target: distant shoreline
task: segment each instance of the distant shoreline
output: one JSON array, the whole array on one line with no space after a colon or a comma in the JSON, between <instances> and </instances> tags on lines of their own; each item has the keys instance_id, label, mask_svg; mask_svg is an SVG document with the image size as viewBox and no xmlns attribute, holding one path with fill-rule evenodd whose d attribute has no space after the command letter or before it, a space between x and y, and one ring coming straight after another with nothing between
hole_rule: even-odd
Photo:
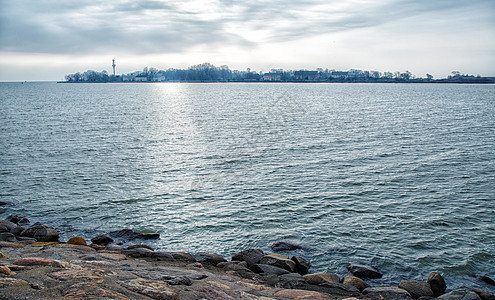
<instances>
[{"instance_id":1,"label":"distant shoreline","mask_svg":"<svg viewBox=\"0 0 495 300\"><path fill-rule=\"evenodd\" d=\"M457 81L446 79L442 79L427 81L414 80L406 81L397 81L393 80L385 81L370 81L366 80L360 81L336 81L338 80L330 81L281 81L243 80L233 81L235 80L227 81L157 81L76 81L57 81L57 83L69 83L74 84L83 83L126 83L124 84L131 83L261 83L265 84L276 83L319 83L323 84L336 83L363 83L372 84L389 83L398 84L402 83L413 84L495 84L495 78L489 78L483 77L482 80Z\"/></svg>"}]
</instances>

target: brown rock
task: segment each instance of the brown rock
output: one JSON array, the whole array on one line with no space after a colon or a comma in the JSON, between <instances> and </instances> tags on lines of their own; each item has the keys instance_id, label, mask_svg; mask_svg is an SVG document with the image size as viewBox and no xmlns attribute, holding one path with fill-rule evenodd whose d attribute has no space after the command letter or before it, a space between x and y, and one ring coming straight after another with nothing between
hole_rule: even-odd
<instances>
[{"instance_id":1,"label":"brown rock","mask_svg":"<svg viewBox=\"0 0 495 300\"><path fill-rule=\"evenodd\" d=\"M156 281L140 278L127 281L121 282L121 285L126 288L137 293L156 299L173 300L178 299L178 294L166 283L162 281Z\"/></svg>"},{"instance_id":2,"label":"brown rock","mask_svg":"<svg viewBox=\"0 0 495 300\"><path fill-rule=\"evenodd\" d=\"M318 292L312 291L293 289L286 289L275 293L273 296L279 298L295 300L304 299L320 300L321 299L329 299L328 295L323 294Z\"/></svg>"},{"instance_id":3,"label":"brown rock","mask_svg":"<svg viewBox=\"0 0 495 300\"><path fill-rule=\"evenodd\" d=\"M289 271L290 272L294 272L296 264L295 262L289 259L289 257L281 254L273 253L269 253L271 254L266 255L260 260L260 264L264 264L278 267Z\"/></svg>"},{"instance_id":4,"label":"brown rock","mask_svg":"<svg viewBox=\"0 0 495 300\"><path fill-rule=\"evenodd\" d=\"M57 246L61 248L70 248L87 252L95 252L97 251L93 248L88 246L72 244L58 244Z\"/></svg>"},{"instance_id":5,"label":"brown rock","mask_svg":"<svg viewBox=\"0 0 495 300\"><path fill-rule=\"evenodd\" d=\"M111 260L115 261L126 260L127 258L127 256L123 254L115 253L100 253L100 255L102 258Z\"/></svg>"},{"instance_id":6,"label":"brown rock","mask_svg":"<svg viewBox=\"0 0 495 300\"><path fill-rule=\"evenodd\" d=\"M82 283L78 283L71 286L63 293L64 297L69 298L77 299L98 298L98 299L103 298L107 298L119 300L125 300L129 299L129 298L117 292L109 290L104 289L93 283L84 282Z\"/></svg>"},{"instance_id":7,"label":"brown rock","mask_svg":"<svg viewBox=\"0 0 495 300\"><path fill-rule=\"evenodd\" d=\"M228 291L232 290L232 288L222 283L215 281L207 281L207 283L215 287L219 288L223 290Z\"/></svg>"},{"instance_id":8,"label":"brown rock","mask_svg":"<svg viewBox=\"0 0 495 300\"><path fill-rule=\"evenodd\" d=\"M91 269L71 269L48 274L48 276L58 280L64 281L73 280L84 281L88 281L103 282L104 279L102 275L103 272L101 270Z\"/></svg>"},{"instance_id":9,"label":"brown rock","mask_svg":"<svg viewBox=\"0 0 495 300\"><path fill-rule=\"evenodd\" d=\"M0 248L18 248L23 248L27 245L26 244L19 242L10 242L0 241Z\"/></svg>"},{"instance_id":10,"label":"brown rock","mask_svg":"<svg viewBox=\"0 0 495 300\"><path fill-rule=\"evenodd\" d=\"M18 259L13 262L14 265L29 266L50 266L59 268L63 268L64 264L61 262L53 259L38 257L25 257L27 258L22 258Z\"/></svg>"},{"instance_id":11,"label":"brown rock","mask_svg":"<svg viewBox=\"0 0 495 300\"><path fill-rule=\"evenodd\" d=\"M85 239L79 236L75 236L71 238L66 242L69 244L80 245L87 246L87 243Z\"/></svg>"},{"instance_id":12,"label":"brown rock","mask_svg":"<svg viewBox=\"0 0 495 300\"><path fill-rule=\"evenodd\" d=\"M173 252L172 255L174 259L182 261L186 261L195 262L196 260L191 254L184 252Z\"/></svg>"},{"instance_id":13,"label":"brown rock","mask_svg":"<svg viewBox=\"0 0 495 300\"><path fill-rule=\"evenodd\" d=\"M25 281L20 279L10 278L4 278L0 277L0 288L4 288L12 286L23 287L29 287L29 284ZM6 299L8 299L7 297Z\"/></svg>"},{"instance_id":14,"label":"brown rock","mask_svg":"<svg viewBox=\"0 0 495 300\"><path fill-rule=\"evenodd\" d=\"M437 297L440 295L444 294L447 287L445 282L443 278L440 273L436 272L431 272L428 277L427 282L430 286L432 291L433 291L435 297Z\"/></svg>"},{"instance_id":15,"label":"brown rock","mask_svg":"<svg viewBox=\"0 0 495 300\"><path fill-rule=\"evenodd\" d=\"M207 297L207 299L222 300L232 300L236 299L223 292L224 291L215 290L214 288L207 286L203 286L197 289L197 291L198 291L205 294Z\"/></svg>"},{"instance_id":16,"label":"brown rock","mask_svg":"<svg viewBox=\"0 0 495 300\"><path fill-rule=\"evenodd\" d=\"M328 273L316 273L312 274L308 274L303 276L304 279L306 283L310 284L317 285L324 283L340 283L340 279L337 275Z\"/></svg>"},{"instance_id":17,"label":"brown rock","mask_svg":"<svg viewBox=\"0 0 495 300\"><path fill-rule=\"evenodd\" d=\"M7 275L12 275L12 273L10 269L11 268L9 268L5 266L0 266L0 273Z\"/></svg>"},{"instance_id":18,"label":"brown rock","mask_svg":"<svg viewBox=\"0 0 495 300\"><path fill-rule=\"evenodd\" d=\"M428 297L433 297L434 295L433 291L432 291L430 286L429 283L413 280L402 280L399 285L399 288L406 290L412 297L414 299L425 296Z\"/></svg>"},{"instance_id":19,"label":"brown rock","mask_svg":"<svg viewBox=\"0 0 495 300\"><path fill-rule=\"evenodd\" d=\"M411 295L405 290L400 288L394 287L369 287L362 291L363 294L368 296L369 297L381 297L378 299L388 300L411 299Z\"/></svg>"},{"instance_id":20,"label":"brown rock","mask_svg":"<svg viewBox=\"0 0 495 300\"><path fill-rule=\"evenodd\" d=\"M361 292L365 289L369 287L369 286L366 282L359 278L354 276L347 275L342 279L342 283L346 285L350 285L355 287Z\"/></svg>"},{"instance_id":21,"label":"brown rock","mask_svg":"<svg viewBox=\"0 0 495 300\"><path fill-rule=\"evenodd\" d=\"M270 290L271 288L264 285L256 284L243 281L239 281L235 283L241 286L249 288L255 290L261 291L266 290Z\"/></svg>"}]
</instances>

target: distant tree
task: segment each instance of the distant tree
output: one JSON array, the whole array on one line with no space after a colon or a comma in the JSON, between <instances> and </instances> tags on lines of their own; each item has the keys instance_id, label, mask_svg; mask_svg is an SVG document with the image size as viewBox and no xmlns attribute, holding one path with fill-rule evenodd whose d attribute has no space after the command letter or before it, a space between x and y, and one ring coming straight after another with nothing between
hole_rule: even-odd
<instances>
[{"instance_id":1,"label":"distant tree","mask_svg":"<svg viewBox=\"0 0 495 300\"><path fill-rule=\"evenodd\" d=\"M429 81L433 79L433 76L432 75L427 73L426 76L428 81Z\"/></svg>"}]
</instances>

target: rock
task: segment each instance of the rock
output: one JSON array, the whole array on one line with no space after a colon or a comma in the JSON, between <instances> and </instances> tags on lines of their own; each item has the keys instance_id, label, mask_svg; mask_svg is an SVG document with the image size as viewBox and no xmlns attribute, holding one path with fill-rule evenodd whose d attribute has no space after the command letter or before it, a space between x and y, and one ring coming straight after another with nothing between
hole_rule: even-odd
<instances>
[{"instance_id":1,"label":"rock","mask_svg":"<svg viewBox=\"0 0 495 300\"><path fill-rule=\"evenodd\" d=\"M17 240L14 234L13 234L9 232L1 232L0 235L0 241L11 242L15 242Z\"/></svg>"},{"instance_id":2,"label":"rock","mask_svg":"<svg viewBox=\"0 0 495 300\"><path fill-rule=\"evenodd\" d=\"M280 268L275 266L263 264L255 264L257 265L253 265L250 269L254 272L260 274L270 274L281 275L291 273L285 269Z\"/></svg>"},{"instance_id":3,"label":"rock","mask_svg":"<svg viewBox=\"0 0 495 300\"><path fill-rule=\"evenodd\" d=\"M436 272L431 272L428 277L427 282L428 283L429 283L435 297L437 297L440 295L444 294L447 287L445 282L443 278L440 273Z\"/></svg>"},{"instance_id":4,"label":"rock","mask_svg":"<svg viewBox=\"0 0 495 300\"><path fill-rule=\"evenodd\" d=\"M104 234L101 234L91 239L92 243L96 244L97 245L108 245L108 244L113 242L114 240L110 237L109 236Z\"/></svg>"},{"instance_id":5,"label":"rock","mask_svg":"<svg viewBox=\"0 0 495 300\"><path fill-rule=\"evenodd\" d=\"M455 290L450 292L446 294L444 294L438 297L438 299L447 300L481 300L481 298L474 292L467 289L457 289Z\"/></svg>"},{"instance_id":6,"label":"rock","mask_svg":"<svg viewBox=\"0 0 495 300\"><path fill-rule=\"evenodd\" d=\"M0 273L7 275L12 275L12 273L11 269L6 266L0 266Z\"/></svg>"},{"instance_id":7,"label":"rock","mask_svg":"<svg viewBox=\"0 0 495 300\"><path fill-rule=\"evenodd\" d=\"M240 252L232 256L232 261L244 261L246 262L248 267L250 267L253 265L258 264L265 254L264 253L261 249L248 249Z\"/></svg>"},{"instance_id":8,"label":"rock","mask_svg":"<svg viewBox=\"0 0 495 300\"><path fill-rule=\"evenodd\" d=\"M93 248L88 246L72 244L58 244L57 247L62 248L69 248L78 250L86 252L95 252L97 251Z\"/></svg>"},{"instance_id":9,"label":"rock","mask_svg":"<svg viewBox=\"0 0 495 300\"><path fill-rule=\"evenodd\" d=\"M1 289L6 288L13 286L15 286L19 289L25 288L29 288L29 284L25 281L20 279L10 278L4 278L0 277L0 287ZM5 298L3 299L9 299L9 297Z\"/></svg>"},{"instance_id":10,"label":"rock","mask_svg":"<svg viewBox=\"0 0 495 300\"><path fill-rule=\"evenodd\" d=\"M14 223L7 220L4 220L0 219L0 232L10 232L15 228L18 226L18 225Z\"/></svg>"},{"instance_id":11,"label":"rock","mask_svg":"<svg viewBox=\"0 0 495 300\"><path fill-rule=\"evenodd\" d=\"M483 300L495 300L495 296L494 294L487 291L475 288L470 290L474 292Z\"/></svg>"},{"instance_id":12,"label":"rock","mask_svg":"<svg viewBox=\"0 0 495 300\"><path fill-rule=\"evenodd\" d=\"M225 293L225 292L217 290L209 286L203 286L197 289L197 291L198 291L205 294L207 297L207 299L222 300L232 300L236 299L232 297Z\"/></svg>"},{"instance_id":13,"label":"rock","mask_svg":"<svg viewBox=\"0 0 495 300\"><path fill-rule=\"evenodd\" d=\"M231 291L232 289L231 287L222 283L215 281L207 281L205 282L213 286L226 291Z\"/></svg>"},{"instance_id":14,"label":"rock","mask_svg":"<svg viewBox=\"0 0 495 300\"><path fill-rule=\"evenodd\" d=\"M222 262L226 262L227 260L224 258L218 255L209 253L201 253L196 257L196 261L203 263L208 263L212 264L216 266L218 264Z\"/></svg>"},{"instance_id":15,"label":"rock","mask_svg":"<svg viewBox=\"0 0 495 300\"><path fill-rule=\"evenodd\" d=\"M153 251L155 250L151 247L147 245L143 244L135 244L137 245L132 245L126 248L129 250L139 248L145 248Z\"/></svg>"},{"instance_id":16,"label":"rock","mask_svg":"<svg viewBox=\"0 0 495 300\"><path fill-rule=\"evenodd\" d=\"M122 286L134 292L156 299L173 300L178 299L178 295L167 283L160 281L156 281L139 278L127 281L121 282Z\"/></svg>"},{"instance_id":17,"label":"rock","mask_svg":"<svg viewBox=\"0 0 495 300\"><path fill-rule=\"evenodd\" d=\"M273 296L277 298L296 300L303 299L309 299L318 300L329 299L329 296L318 292L305 290L291 289L287 289L276 292Z\"/></svg>"},{"instance_id":18,"label":"rock","mask_svg":"<svg viewBox=\"0 0 495 300\"><path fill-rule=\"evenodd\" d=\"M17 227L11 230L11 233L17 236L20 236L21 234L26 228L22 226L17 226Z\"/></svg>"},{"instance_id":19,"label":"rock","mask_svg":"<svg viewBox=\"0 0 495 300\"><path fill-rule=\"evenodd\" d=\"M295 241L291 240L282 240L274 242L271 246L270 246L273 251L285 251L292 250L301 249L305 248L302 245Z\"/></svg>"},{"instance_id":20,"label":"rock","mask_svg":"<svg viewBox=\"0 0 495 300\"><path fill-rule=\"evenodd\" d=\"M328 273L316 273L312 274L308 274L303 276L304 279L306 283L310 284L317 285L324 283L340 283L340 279L337 275Z\"/></svg>"},{"instance_id":21,"label":"rock","mask_svg":"<svg viewBox=\"0 0 495 300\"><path fill-rule=\"evenodd\" d=\"M137 239L142 239L146 240L153 239L159 239L160 237L161 236L157 233L140 233L130 229L121 229L123 230L114 231L109 233L110 236L114 238L118 238L127 241L129 241Z\"/></svg>"},{"instance_id":22,"label":"rock","mask_svg":"<svg viewBox=\"0 0 495 300\"><path fill-rule=\"evenodd\" d=\"M20 224L29 224L30 222L30 220L23 216L15 215L10 215L6 220L14 223L19 225Z\"/></svg>"},{"instance_id":23,"label":"rock","mask_svg":"<svg viewBox=\"0 0 495 300\"><path fill-rule=\"evenodd\" d=\"M263 264L270 265L282 268L287 270L290 272L294 272L296 263L294 261L290 260L288 256L283 255L281 254L271 253L267 255L266 255L260 260L260 264Z\"/></svg>"},{"instance_id":24,"label":"rock","mask_svg":"<svg viewBox=\"0 0 495 300\"><path fill-rule=\"evenodd\" d=\"M105 280L102 275L104 272L100 270L92 269L67 269L69 270L60 271L52 273L46 274L50 277L57 280L66 281L74 280L83 281L92 281L101 283Z\"/></svg>"},{"instance_id":25,"label":"rock","mask_svg":"<svg viewBox=\"0 0 495 300\"><path fill-rule=\"evenodd\" d=\"M290 259L295 262L295 271L300 274L303 275L307 274L308 273L311 266L311 263L307 260L301 257L297 256L294 256Z\"/></svg>"},{"instance_id":26,"label":"rock","mask_svg":"<svg viewBox=\"0 0 495 300\"><path fill-rule=\"evenodd\" d=\"M93 283L87 282L81 282L83 283L78 283L71 286L62 293L65 298L84 299L96 298L99 299L107 298L109 299L124 300L129 298L119 293L110 290L104 289Z\"/></svg>"},{"instance_id":27,"label":"rock","mask_svg":"<svg viewBox=\"0 0 495 300\"><path fill-rule=\"evenodd\" d=\"M45 242L58 241L59 237L59 232L55 229L44 225L39 223L35 223L34 225L24 230L21 234L21 236L29 237L34 238L38 241L41 242Z\"/></svg>"},{"instance_id":28,"label":"rock","mask_svg":"<svg viewBox=\"0 0 495 300\"><path fill-rule=\"evenodd\" d=\"M87 244L85 239L79 236L75 236L71 238L67 241L68 244L81 245L86 246Z\"/></svg>"},{"instance_id":29,"label":"rock","mask_svg":"<svg viewBox=\"0 0 495 300\"><path fill-rule=\"evenodd\" d=\"M182 252L173 252L172 254L173 258L180 261L184 261L195 262L196 260L190 253Z\"/></svg>"},{"instance_id":30,"label":"rock","mask_svg":"<svg viewBox=\"0 0 495 300\"><path fill-rule=\"evenodd\" d=\"M27 245L25 243L19 242L8 242L0 241L0 248L6 247L15 248L23 248Z\"/></svg>"},{"instance_id":31,"label":"rock","mask_svg":"<svg viewBox=\"0 0 495 300\"><path fill-rule=\"evenodd\" d=\"M350 285L355 287L361 292L365 289L369 287L369 286L366 282L359 278L354 276L347 275L342 279L342 283L346 285Z\"/></svg>"},{"instance_id":32,"label":"rock","mask_svg":"<svg viewBox=\"0 0 495 300\"><path fill-rule=\"evenodd\" d=\"M256 274L242 264L234 263L236 262L231 262L223 267L225 270L230 271L234 271L235 274L243 278L250 279L256 278Z\"/></svg>"},{"instance_id":33,"label":"rock","mask_svg":"<svg viewBox=\"0 0 495 300\"><path fill-rule=\"evenodd\" d=\"M283 288L290 289L290 288L297 287L298 284L303 283L305 282L301 274L295 273L291 273L287 274L279 275L279 279L278 286Z\"/></svg>"},{"instance_id":34,"label":"rock","mask_svg":"<svg viewBox=\"0 0 495 300\"><path fill-rule=\"evenodd\" d=\"M264 285L251 283L249 282L241 281L239 281L235 283L241 286L246 287L250 289L260 291L273 289L270 287L268 287Z\"/></svg>"},{"instance_id":35,"label":"rock","mask_svg":"<svg viewBox=\"0 0 495 300\"><path fill-rule=\"evenodd\" d=\"M482 281L486 283L491 285L495 285L495 281L492 279L486 276L482 275L478 275L474 277L478 278L477 279Z\"/></svg>"},{"instance_id":36,"label":"rock","mask_svg":"<svg viewBox=\"0 0 495 300\"><path fill-rule=\"evenodd\" d=\"M0 206L3 206L11 204L9 202L1 201L0 202Z\"/></svg>"},{"instance_id":37,"label":"rock","mask_svg":"<svg viewBox=\"0 0 495 300\"><path fill-rule=\"evenodd\" d=\"M29 266L51 266L61 268L65 267L63 263L57 260L47 258L37 257L25 257L27 258L22 258L18 259L13 262L14 265Z\"/></svg>"},{"instance_id":38,"label":"rock","mask_svg":"<svg viewBox=\"0 0 495 300\"><path fill-rule=\"evenodd\" d=\"M372 266L364 265L351 264L346 268L355 276L361 278L380 278L384 275Z\"/></svg>"},{"instance_id":39,"label":"rock","mask_svg":"<svg viewBox=\"0 0 495 300\"><path fill-rule=\"evenodd\" d=\"M364 289L362 293L367 296L370 297L374 297L385 300L387 300L412 299L411 295L407 291L400 288L394 287L369 287L365 289Z\"/></svg>"},{"instance_id":40,"label":"rock","mask_svg":"<svg viewBox=\"0 0 495 300\"><path fill-rule=\"evenodd\" d=\"M123 253L131 257L137 258L141 258L152 257L155 253L155 252L149 249L145 248L135 248L131 249L127 249L123 251Z\"/></svg>"},{"instance_id":41,"label":"rock","mask_svg":"<svg viewBox=\"0 0 495 300\"><path fill-rule=\"evenodd\" d=\"M409 293L413 299L417 299L417 298L425 296L428 297L433 297L434 295L433 291L432 291L430 286L429 283L427 283L415 280L402 280L399 284L399 288L403 289L409 292Z\"/></svg>"}]
</instances>

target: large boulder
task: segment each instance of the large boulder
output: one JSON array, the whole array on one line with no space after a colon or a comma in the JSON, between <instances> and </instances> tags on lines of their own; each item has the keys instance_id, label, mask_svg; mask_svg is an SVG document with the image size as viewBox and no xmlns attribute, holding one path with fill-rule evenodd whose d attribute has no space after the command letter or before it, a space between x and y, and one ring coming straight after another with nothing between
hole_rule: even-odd
<instances>
[{"instance_id":1,"label":"large boulder","mask_svg":"<svg viewBox=\"0 0 495 300\"><path fill-rule=\"evenodd\" d=\"M403 289L409 292L409 293L413 299L416 299L422 297L433 297L434 295L433 291L432 291L429 283L419 281L415 280L402 280L399 284L399 288Z\"/></svg>"},{"instance_id":2,"label":"large boulder","mask_svg":"<svg viewBox=\"0 0 495 300\"><path fill-rule=\"evenodd\" d=\"M411 299L411 296L407 291L400 288L394 287L369 287L365 289L364 289L362 293L368 297L371 297L373 300L376 296L377 299L390 300Z\"/></svg>"},{"instance_id":3,"label":"large boulder","mask_svg":"<svg viewBox=\"0 0 495 300\"><path fill-rule=\"evenodd\" d=\"M216 254L208 253L202 253L198 255L195 258L197 262L206 263L208 263L216 266L217 265L223 262L227 262L228 261L224 258Z\"/></svg>"},{"instance_id":4,"label":"large boulder","mask_svg":"<svg viewBox=\"0 0 495 300\"><path fill-rule=\"evenodd\" d=\"M267 274L265 275L272 274L277 275L277 276L290 273L290 272L285 269L278 267L270 265L264 264L258 264L251 266L251 270L256 273L261 274Z\"/></svg>"},{"instance_id":5,"label":"large boulder","mask_svg":"<svg viewBox=\"0 0 495 300\"><path fill-rule=\"evenodd\" d=\"M93 243L97 245L101 245L105 246L114 241L110 236L103 234L101 234L91 239L92 243Z\"/></svg>"},{"instance_id":6,"label":"large boulder","mask_svg":"<svg viewBox=\"0 0 495 300\"><path fill-rule=\"evenodd\" d=\"M316 273L312 274L307 274L303 276L304 279L306 283L310 284L317 285L325 283L340 283L340 279L337 275L329 273Z\"/></svg>"},{"instance_id":7,"label":"large boulder","mask_svg":"<svg viewBox=\"0 0 495 300\"><path fill-rule=\"evenodd\" d=\"M290 272L294 272L296 264L294 261L290 260L288 256L283 255L274 253L269 253L271 254L266 255L260 260L260 264L263 264L270 265L282 268L287 270Z\"/></svg>"},{"instance_id":8,"label":"large boulder","mask_svg":"<svg viewBox=\"0 0 495 300\"><path fill-rule=\"evenodd\" d=\"M438 297L438 299L447 300L481 300L481 298L474 292L467 289L457 289L455 290L450 292L446 294L444 294Z\"/></svg>"},{"instance_id":9,"label":"large boulder","mask_svg":"<svg viewBox=\"0 0 495 300\"><path fill-rule=\"evenodd\" d=\"M290 259L295 262L295 271L300 274L303 275L307 274L308 273L310 268L311 268L311 263L307 260L301 257L297 256L294 256Z\"/></svg>"},{"instance_id":10,"label":"large boulder","mask_svg":"<svg viewBox=\"0 0 495 300\"><path fill-rule=\"evenodd\" d=\"M432 291L433 291L434 296L437 297L445 293L445 291L447 287L445 282L443 278L440 273L436 272L431 272L428 277L427 282L430 286Z\"/></svg>"},{"instance_id":11,"label":"large boulder","mask_svg":"<svg viewBox=\"0 0 495 300\"><path fill-rule=\"evenodd\" d=\"M351 273L355 276L361 278L380 278L384 275L372 266L355 264L350 264L347 268L350 273Z\"/></svg>"},{"instance_id":12,"label":"large boulder","mask_svg":"<svg viewBox=\"0 0 495 300\"><path fill-rule=\"evenodd\" d=\"M10 232L15 229L18 225L10 221L6 220L4 220L0 219L0 232Z\"/></svg>"},{"instance_id":13,"label":"large boulder","mask_svg":"<svg viewBox=\"0 0 495 300\"><path fill-rule=\"evenodd\" d=\"M470 290L474 292L483 300L495 300L495 296L494 294L487 291L475 288Z\"/></svg>"},{"instance_id":14,"label":"large boulder","mask_svg":"<svg viewBox=\"0 0 495 300\"><path fill-rule=\"evenodd\" d=\"M306 282L305 281L301 274L295 273L290 273L288 274L284 274L279 276L278 279L279 277L278 287L285 288L297 288L298 284Z\"/></svg>"},{"instance_id":15,"label":"large boulder","mask_svg":"<svg viewBox=\"0 0 495 300\"><path fill-rule=\"evenodd\" d=\"M59 232L55 229L51 227L49 227L40 223L35 223L35 224L28 228L23 231L22 230L21 236L32 238L36 239L39 242L57 242L59 239Z\"/></svg>"},{"instance_id":16,"label":"large boulder","mask_svg":"<svg viewBox=\"0 0 495 300\"><path fill-rule=\"evenodd\" d=\"M240 252L232 256L232 261L244 261L246 262L248 267L249 267L258 263L259 263L265 254L264 253L261 249L248 249Z\"/></svg>"},{"instance_id":17,"label":"large boulder","mask_svg":"<svg viewBox=\"0 0 495 300\"><path fill-rule=\"evenodd\" d=\"M111 237L120 239L125 241L129 241L137 239L142 239L147 240L154 239L158 239L160 238L160 234L156 233L140 233L135 231L131 229L124 229L116 231L115 231L108 233Z\"/></svg>"},{"instance_id":18,"label":"large boulder","mask_svg":"<svg viewBox=\"0 0 495 300\"><path fill-rule=\"evenodd\" d=\"M355 287L361 292L365 289L369 287L369 286L366 282L359 278L354 276L347 275L343 277L342 282L342 283L346 285L350 285Z\"/></svg>"}]
</instances>

